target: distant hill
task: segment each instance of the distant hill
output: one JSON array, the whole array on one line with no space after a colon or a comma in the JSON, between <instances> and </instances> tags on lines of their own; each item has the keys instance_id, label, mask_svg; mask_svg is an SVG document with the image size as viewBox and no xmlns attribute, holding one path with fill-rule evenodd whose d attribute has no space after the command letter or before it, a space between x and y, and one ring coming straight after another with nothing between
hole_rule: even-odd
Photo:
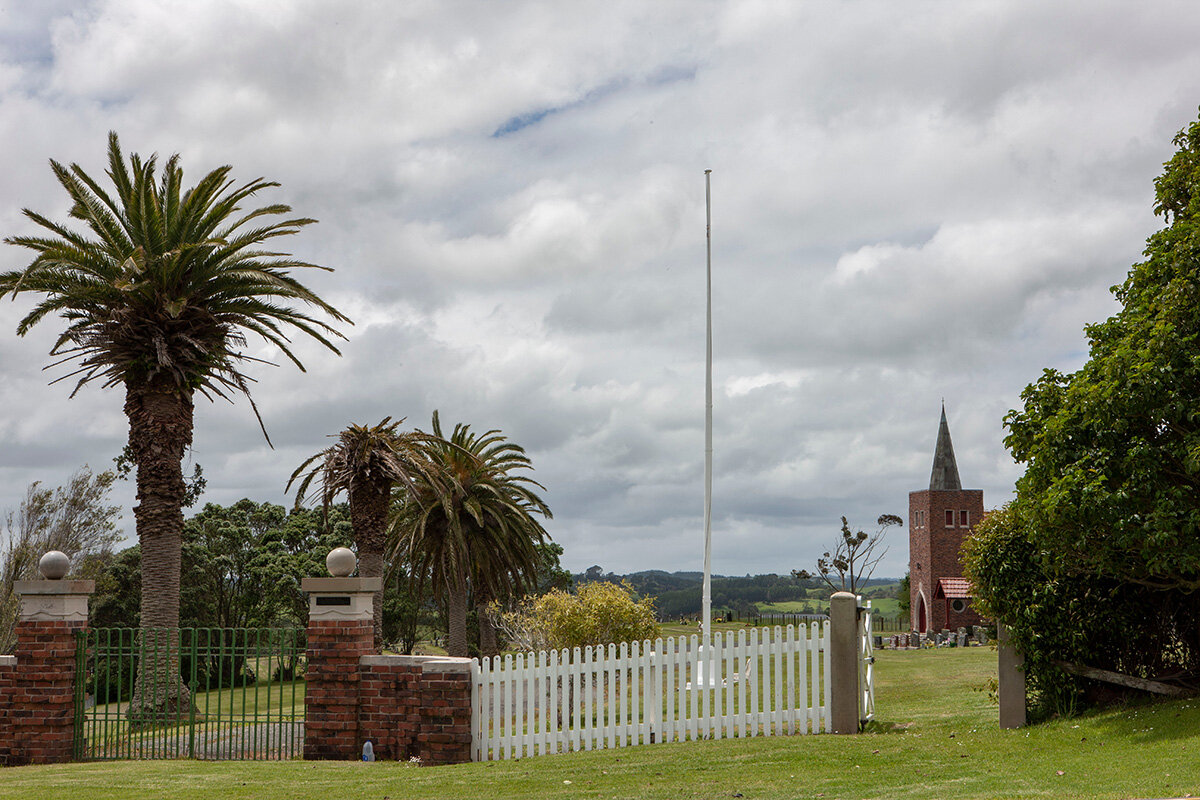
<instances>
[{"instance_id":1,"label":"distant hill","mask_svg":"<svg viewBox=\"0 0 1200 800\"><path fill-rule=\"evenodd\" d=\"M769 604L829 598L829 588L819 579L798 580L789 575L762 574L740 577L713 575L711 589L713 611L731 610L742 616L753 614L758 604ZM701 612L702 572L668 572L661 570L647 570L626 574L604 573L598 565L572 576L576 585L597 580L628 583L638 595L652 597L661 619L668 619L697 615ZM894 578L873 578L863 584L870 596L893 596L898 580Z\"/></svg>"}]
</instances>

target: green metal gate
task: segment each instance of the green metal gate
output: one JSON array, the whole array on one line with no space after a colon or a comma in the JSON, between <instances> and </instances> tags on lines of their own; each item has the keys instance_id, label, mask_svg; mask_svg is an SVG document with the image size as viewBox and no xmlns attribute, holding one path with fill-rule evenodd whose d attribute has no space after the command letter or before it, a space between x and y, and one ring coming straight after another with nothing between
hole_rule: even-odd
<instances>
[{"instance_id":1,"label":"green metal gate","mask_svg":"<svg viewBox=\"0 0 1200 800\"><path fill-rule=\"evenodd\" d=\"M76 634L75 758L81 760L191 758L213 760L278 760L302 757L304 734L304 631L293 629L113 629L84 630Z\"/></svg>"}]
</instances>

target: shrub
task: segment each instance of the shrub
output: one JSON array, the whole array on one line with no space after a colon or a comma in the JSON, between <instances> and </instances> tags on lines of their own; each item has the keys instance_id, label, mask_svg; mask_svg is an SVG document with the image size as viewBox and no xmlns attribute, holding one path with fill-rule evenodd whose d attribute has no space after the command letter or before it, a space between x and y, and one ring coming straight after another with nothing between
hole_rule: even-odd
<instances>
[{"instance_id":1,"label":"shrub","mask_svg":"<svg viewBox=\"0 0 1200 800\"><path fill-rule=\"evenodd\" d=\"M532 650L569 648L657 638L660 634L652 598L635 599L629 585L598 581L584 584L574 593L556 590L526 601L516 611L500 614L500 624L513 646Z\"/></svg>"},{"instance_id":2,"label":"shrub","mask_svg":"<svg viewBox=\"0 0 1200 800\"><path fill-rule=\"evenodd\" d=\"M1035 546L1030 523L1017 503L989 514L963 546L964 573L972 582L979 610L1005 624L1014 646L1024 655L1032 718L1074 713L1082 707L1122 695L1115 686L1072 676L1054 662L1070 662L1149 679L1160 679L1196 673L1200 651L1195 596L1181 591L1164 591L1103 576L1080 574L1063 569L1054 555Z\"/></svg>"}]
</instances>

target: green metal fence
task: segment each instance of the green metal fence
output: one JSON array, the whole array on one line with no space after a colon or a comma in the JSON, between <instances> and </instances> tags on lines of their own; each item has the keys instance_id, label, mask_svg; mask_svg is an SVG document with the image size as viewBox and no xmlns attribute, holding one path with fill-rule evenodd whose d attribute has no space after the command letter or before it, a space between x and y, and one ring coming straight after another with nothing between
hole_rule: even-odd
<instances>
[{"instance_id":1,"label":"green metal fence","mask_svg":"<svg viewBox=\"0 0 1200 800\"><path fill-rule=\"evenodd\" d=\"M214 760L278 760L302 757L304 733L304 631L292 629L95 629L77 632L75 724L75 759L80 760L190 758Z\"/></svg>"}]
</instances>

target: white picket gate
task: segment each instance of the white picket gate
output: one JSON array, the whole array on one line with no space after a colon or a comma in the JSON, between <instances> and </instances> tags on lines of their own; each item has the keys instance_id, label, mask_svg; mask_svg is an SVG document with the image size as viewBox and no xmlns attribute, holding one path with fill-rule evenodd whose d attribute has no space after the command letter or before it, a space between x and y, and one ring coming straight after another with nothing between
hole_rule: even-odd
<instances>
[{"instance_id":1,"label":"white picket gate","mask_svg":"<svg viewBox=\"0 0 1200 800\"><path fill-rule=\"evenodd\" d=\"M697 636L524 654L475 661L473 669L472 760L481 761L665 742L829 731L830 675L829 623L813 624L715 633L711 646L701 647Z\"/></svg>"},{"instance_id":2,"label":"white picket gate","mask_svg":"<svg viewBox=\"0 0 1200 800\"><path fill-rule=\"evenodd\" d=\"M858 618L858 644L860 659L859 664L860 670L859 679L860 695L859 710L861 723L869 722L874 718L875 706L874 679L874 663L873 618L874 611L871 601L867 600L865 607L860 606ZM861 604L861 595L858 600Z\"/></svg>"}]
</instances>

